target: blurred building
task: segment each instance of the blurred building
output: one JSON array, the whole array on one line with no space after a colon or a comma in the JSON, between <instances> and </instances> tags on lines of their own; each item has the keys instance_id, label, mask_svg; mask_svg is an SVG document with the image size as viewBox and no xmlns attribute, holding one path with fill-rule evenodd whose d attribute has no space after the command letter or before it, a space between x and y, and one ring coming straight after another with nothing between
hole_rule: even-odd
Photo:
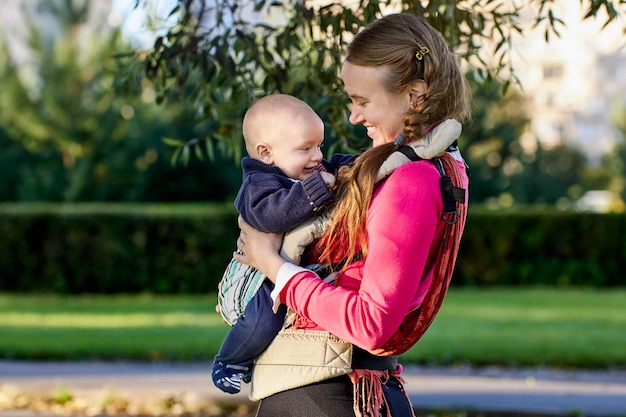
<instances>
[{"instance_id":1,"label":"blurred building","mask_svg":"<svg viewBox=\"0 0 626 417\"><path fill-rule=\"evenodd\" d=\"M626 39L622 23L615 23L604 28L605 16L600 13L596 18L583 21L584 12L578 0L556 0L552 6L558 16L563 18L565 26L557 26L560 36L551 35L546 43L544 26L531 27L535 18L526 14L521 16L524 29L515 39L513 44L512 65L516 75L520 80L523 93L531 102L531 137L546 146L555 146L563 141L583 151L591 163L598 162L602 155L610 151L623 134L615 126L615 117L626 118Z\"/></svg>"},{"instance_id":2,"label":"blurred building","mask_svg":"<svg viewBox=\"0 0 626 417\"><path fill-rule=\"evenodd\" d=\"M28 24L34 24L43 36L44 41L53 42L60 29L55 13L54 8L58 5L61 10L66 0L5 0L0 5L0 26L3 38L8 41L11 54L15 60L20 61L27 59L27 48L25 44L29 32ZM76 37L81 37L85 32L94 33L110 30L110 28L120 24L121 20L112 14L112 7L111 0L73 0L78 9L87 4L88 14L86 24L77 29Z\"/></svg>"},{"instance_id":3,"label":"blurred building","mask_svg":"<svg viewBox=\"0 0 626 417\"><path fill-rule=\"evenodd\" d=\"M0 41L6 42L9 54L8 58L17 66L19 75L26 85L36 89L38 81L35 76L32 64L38 58L32 55L29 38L32 24L42 36L37 41L42 43L42 47L53 47L54 43L62 28L59 22L59 14L65 18L70 19L67 14L63 15L59 10L65 10L66 0L5 0L0 3ZM113 13L110 0L74 0L75 12L81 13L81 9L85 7L85 23L73 28L73 37L79 47L89 48L90 39L94 36L110 31L121 23L121 18Z\"/></svg>"}]
</instances>

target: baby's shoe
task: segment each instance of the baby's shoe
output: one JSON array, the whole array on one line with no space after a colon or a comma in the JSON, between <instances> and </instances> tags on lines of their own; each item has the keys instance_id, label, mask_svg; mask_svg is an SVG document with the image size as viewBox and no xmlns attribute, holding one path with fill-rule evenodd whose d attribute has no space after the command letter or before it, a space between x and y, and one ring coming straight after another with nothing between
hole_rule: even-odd
<instances>
[{"instance_id":1,"label":"baby's shoe","mask_svg":"<svg viewBox=\"0 0 626 417\"><path fill-rule=\"evenodd\" d=\"M212 370L212 378L215 386L226 393L235 394L241 391L241 382L249 382L251 378L250 372L250 368L245 366L226 364L219 362L214 362Z\"/></svg>"}]
</instances>

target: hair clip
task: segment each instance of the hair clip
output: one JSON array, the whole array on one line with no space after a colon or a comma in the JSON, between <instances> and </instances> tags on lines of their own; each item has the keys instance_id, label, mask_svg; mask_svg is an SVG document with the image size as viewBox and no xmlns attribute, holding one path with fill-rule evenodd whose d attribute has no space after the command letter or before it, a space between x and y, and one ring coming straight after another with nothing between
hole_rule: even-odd
<instances>
[{"instance_id":1,"label":"hair clip","mask_svg":"<svg viewBox=\"0 0 626 417\"><path fill-rule=\"evenodd\" d=\"M425 55L426 54L430 52L430 50L426 47L418 44L418 45L420 49L415 53L415 57L419 60L421 61Z\"/></svg>"},{"instance_id":2,"label":"hair clip","mask_svg":"<svg viewBox=\"0 0 626 417\"><path fill-rule=\"evenodd\" d=\"M393 144L397 146L401 146L405 144L406 142L406 138L404 134L400 133L394 139Z\"/></svg>"}]
</instances>

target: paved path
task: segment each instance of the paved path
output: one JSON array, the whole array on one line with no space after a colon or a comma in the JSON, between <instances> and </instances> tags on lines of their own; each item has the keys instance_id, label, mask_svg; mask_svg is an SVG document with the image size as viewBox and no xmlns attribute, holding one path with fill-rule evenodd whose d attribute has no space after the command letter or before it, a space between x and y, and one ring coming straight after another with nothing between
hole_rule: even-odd
<instances>
[{"instance_id":1,"label":"paved path","mask_svg":"<svg viewBox=\"0 0 626 417\"><path fill-rule=\"evenodd\" d=\"M605 372L582 371L513 370L494 368L475 369L463 368L436 368L406 367L403 373L411 400L417 410L456 410L479 411L495 416L499 415L586 416L613 417L626 416L626 371ZM157 397L184 396L187 402L203 403L219 401L249 404L246 391L235 396L223 393L214 387L210 378L210 363L160 364L134 363L52 363L0 361L0 392L10 390L32 393L52 393L64 389L77 396L89 397L114 392L117 396L135 399ZM47 417L47 415L34 413L24 410L2 410L2 399L0 394L0 417Z\"/></svg>"},{"instance_id":2,"label":"paved path","mask_svg":"<svg viewBox=\"0 0 626 417\"><path fill-rule=\"evenodd\" d=\"M525 370L504 370L496 368L490 368L479 370L438 368L440 369L420 368L407 372L406 378L411 400L416 409L447 409L474 410L499 414L522 414L557 416L567 415L586 416L626 416L626 372L604 372Z\"/></svg>"}]
</instances>

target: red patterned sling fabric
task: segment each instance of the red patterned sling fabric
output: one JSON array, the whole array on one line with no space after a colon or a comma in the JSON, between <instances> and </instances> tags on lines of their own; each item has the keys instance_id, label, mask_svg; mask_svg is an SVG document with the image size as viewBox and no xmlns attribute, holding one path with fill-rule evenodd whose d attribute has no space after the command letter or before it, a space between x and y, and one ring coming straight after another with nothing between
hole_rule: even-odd
<instances>
[{"instance_id":1,"label":"red patterned sling fabric","mask_svg":"<svg viewBox=\"0 0 626 417\"><path fill-rule=\"evenodd\" d=\"M440 245L431 285L420 307L410 312L404 319L400 327L390 340L381 347L371 352L376 355L382 356L402 354L415 345L432 323L441 306L448 289L454 268L463 231L465 225L467 210L467 204L461 204L457 202L458 217L453 224L453 219L444 219L447 223L443 238ZM449 153L440 157L446 174L451 178L454 187L463 187L461 168Z\"/></svg>"}]
</instances>

